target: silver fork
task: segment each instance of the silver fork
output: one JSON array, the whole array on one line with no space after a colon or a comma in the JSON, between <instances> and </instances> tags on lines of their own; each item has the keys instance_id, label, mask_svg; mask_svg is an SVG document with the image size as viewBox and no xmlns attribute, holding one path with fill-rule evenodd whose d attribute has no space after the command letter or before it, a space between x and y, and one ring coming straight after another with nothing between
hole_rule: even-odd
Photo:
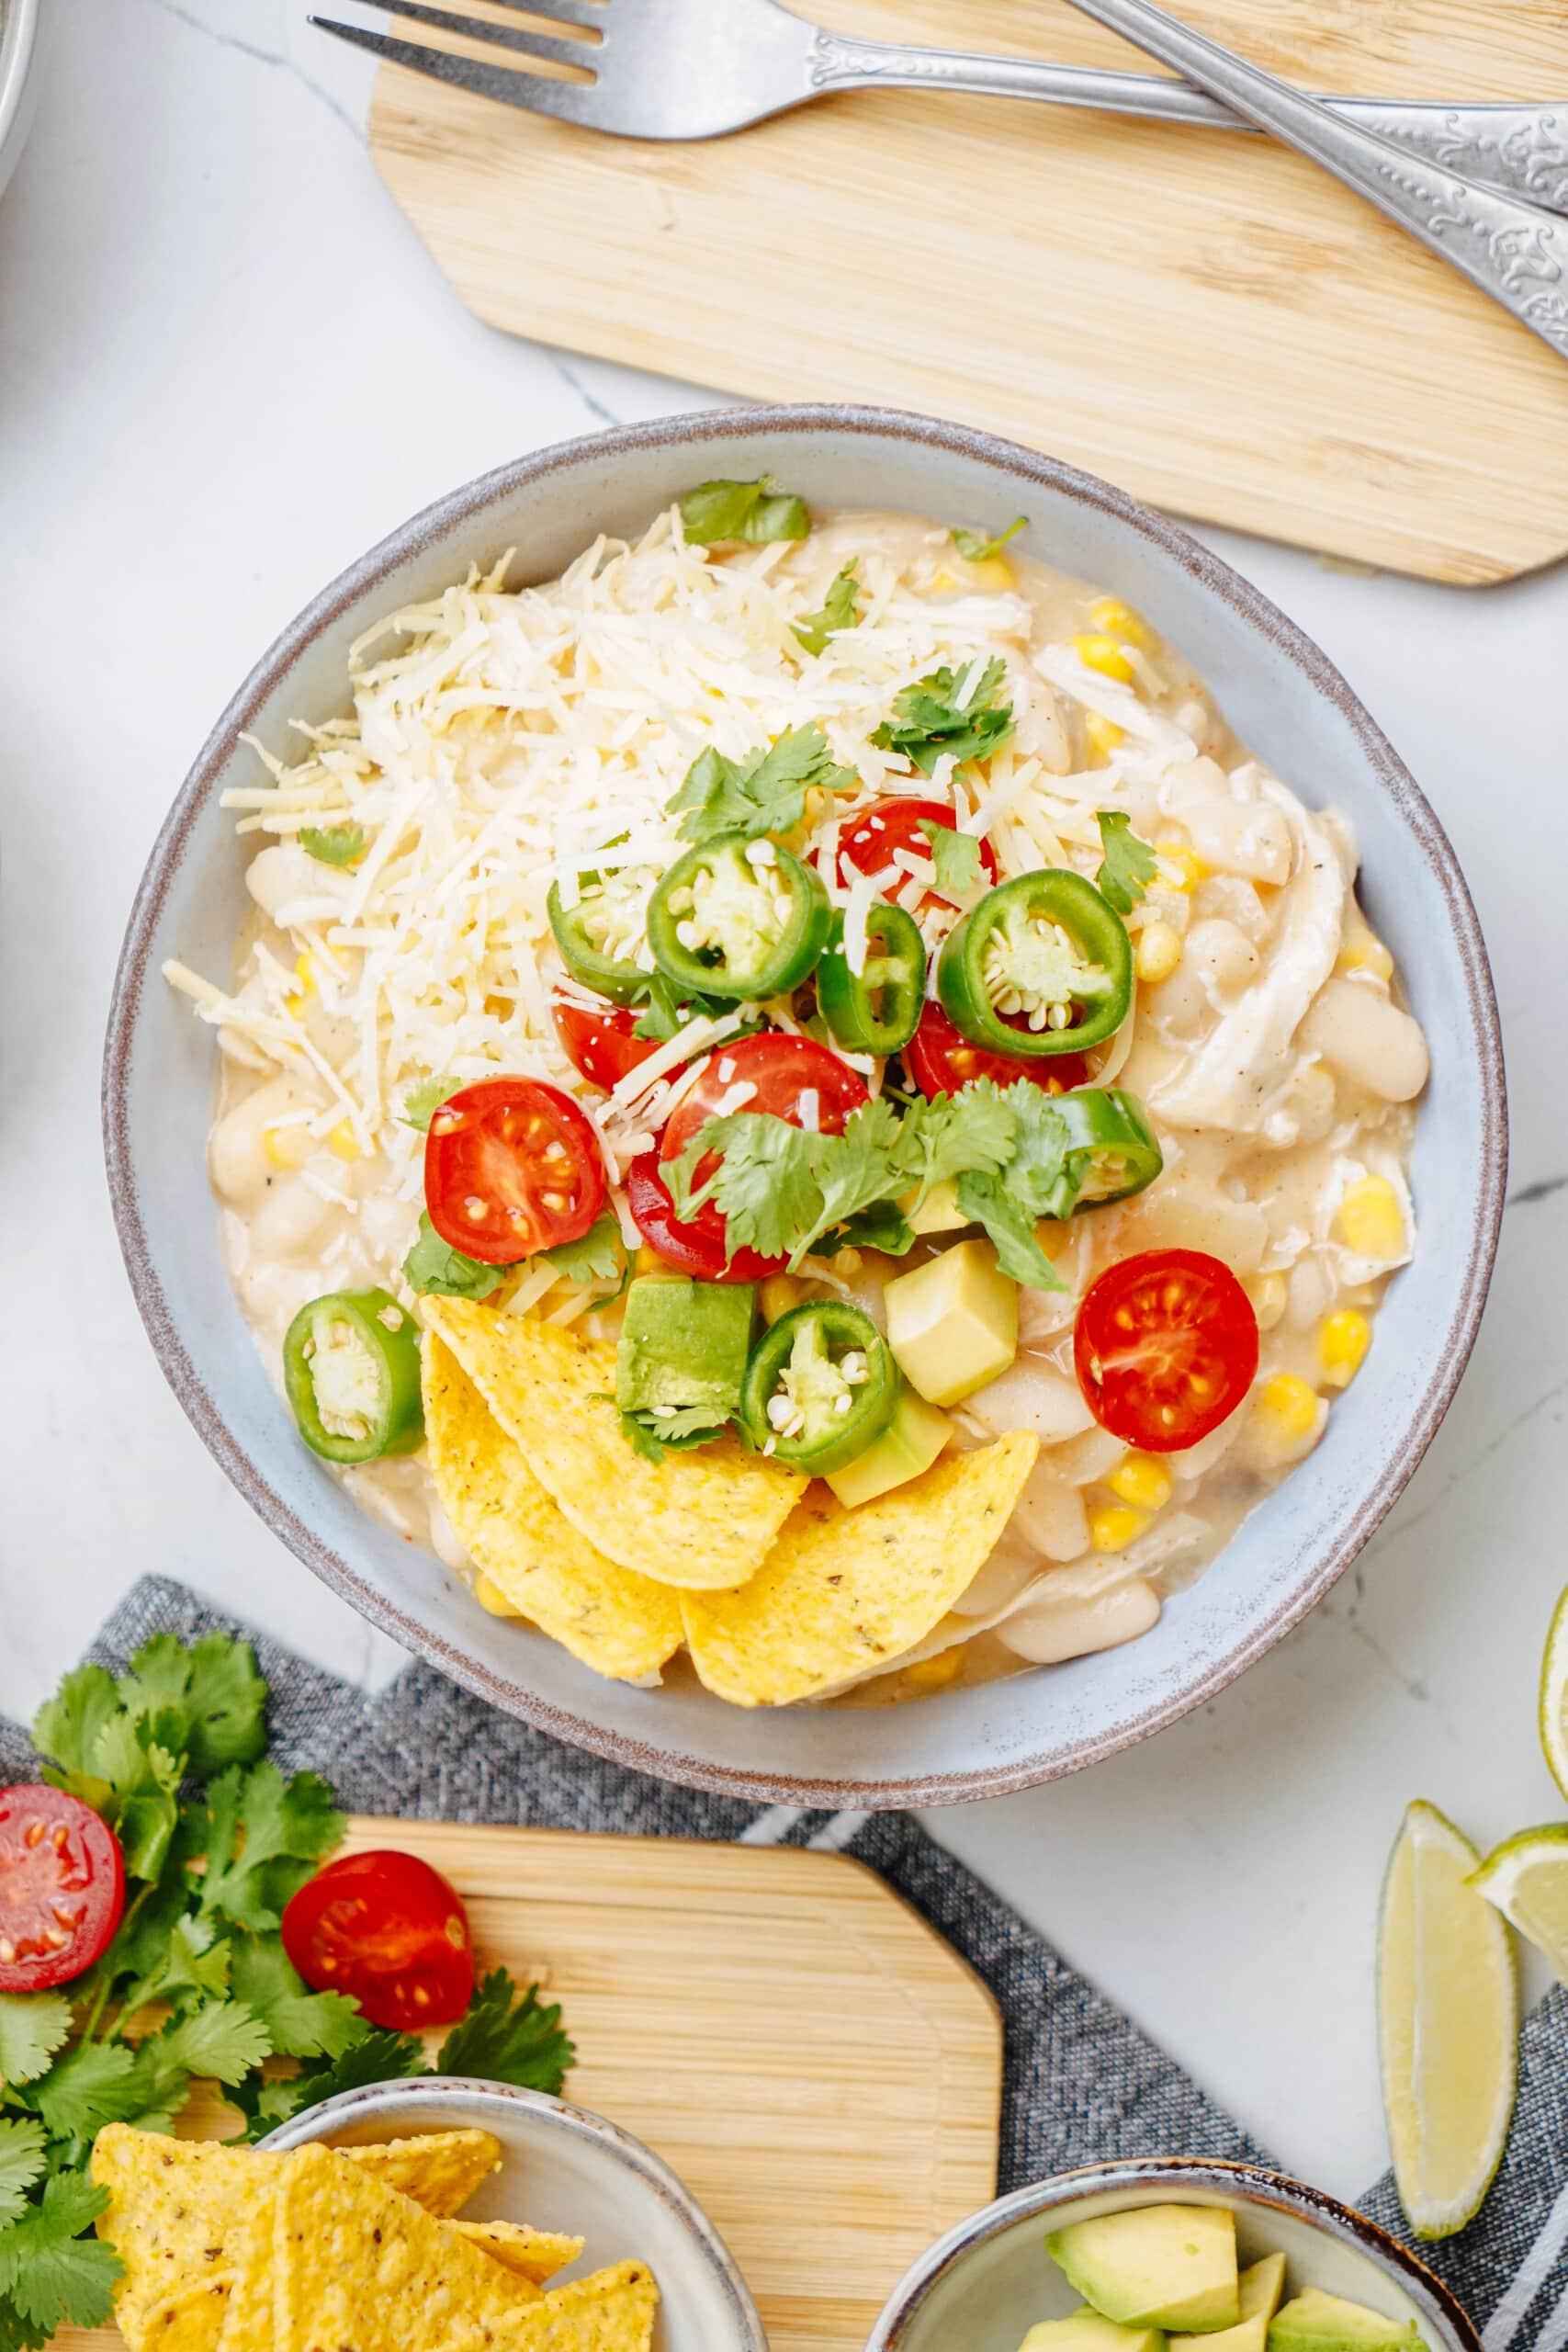
<instances>
[{"instance_id":1,"label":"silver fork","mask_svg":"<svg viewBox=\"0 0 1568 2352\"><path fill-rule=\"evenodd\" d=\"M1133 41L1328 171L1466 276L1563 357L1568 359L1568 231L1535 206L1485 187L1342 118L1334 110L1202 35L1146 0L1072 0L1077 8Z\"/></svg>"},{"instance_id":2,"label":"silver fork","mask_svg":"<svg viewBox=\"0 0 1568 2352\"><path fill-rule=\"evenodd\" d=\"M1234 130L1253 129L1231 106L1186 83L1125 72L955 53L851 39L816 28L770 0L495 0L528 22L477 18L427 0L376 0L400 17L561 69L571 77L526 72L315 15L312 24L378 56L467 91L604 132L647 140L701 140L721 135L829 94L856 88L896 86L1015 97ZM1568 214L1568 101L1560 105L1446 104L1336 96L1325 102L1334 115L1389 141L1426 162L1515 192L1541 207Z\"/></svg>"}]
</instances>

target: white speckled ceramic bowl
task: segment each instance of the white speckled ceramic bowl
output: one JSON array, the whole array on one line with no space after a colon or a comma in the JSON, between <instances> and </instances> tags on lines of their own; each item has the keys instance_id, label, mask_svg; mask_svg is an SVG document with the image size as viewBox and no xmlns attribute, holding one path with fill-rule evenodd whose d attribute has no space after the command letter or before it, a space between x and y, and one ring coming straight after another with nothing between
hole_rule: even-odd
<instances>
[{"instance_id":1,"label":"white speckled ceramic bowl","mask_svg":"<svg viewBox=\"0 0 1568 2352\"><path fill-rule=\"evenodd\" d=\"M1074 2311L1081 2301L1045 2251L1045 2233L1110 2212L1162 2202L1228 2205L1235 2213L1239 2257L1245 2265L1276 2252L1287 2256L1287 2296L1311 2286L1364 2304L1404 2324L1414 2319L1430 2352L1481 2352L1476 2332L1445 2287L1404 2247L1359 2212L1312 2188L1258 2168L1185 2158L1112 2163L1032 2185L979 2211L940 2240L905 2276L878 2320L865 2352L1016 2352L1031 2324Z\"/></svg>"},{"instance_id":2,"label":"white speckled ceramic bowl","mask_svg":"<svg viewBox=\"0 0 1568 2352\"><path fill-rule=\"evenodd\" d=\"M261 2144L276 2152L315 2142L348 2146L460 2128L492 2132L502 2147L501 2168L464 2209L464 2220L512 2220L584 2237L584 2254L558 2278L561 2284L623 2259L638 2258L651 2269L661 2297L653 2352L767 2352L761 2324L745 2282L714 2226L673 2172L647 2148L604 2119L546 2095L492 2083L438 2077L381 2085L341 2094L284 2125Z\"/></svg>"},{"instance_id":3,"label":"white speckled ceramic bowl","mask_svg":"<svg viewBox=\"0 0 1568 2352\"><path fill-rule=\"evenodd\" d=\"M1349 1564L1410 1476L1454 1393L1480 1320L1501 1214L1506 1152L1503 1063L1486 955L1461 874L1430 807L1342 677L1278 609L1183 532L1102 482L1017 447L952 425L874 410L801 408L706 413L621 429L528 457L460 490L405 526L330 586L266 653L218 722L164 823L133 908L111 1011L103 1078L106 1145L114 1210L134 1292L161 1363L193 1423L231 1479L295 1554L371 1620L494 1703L601 1754L692 1785L801 1805L889 1807L987 1797L1075 1770L1152 1734L1215 1694L1298 1622ZM279 743L292 717L323 718L343 707L347 645L372 621L515 546L518 578L550 578L599 531L631 535L694 481L775 472L821 507L891 506L953 521L1028 512L1026 549L1130 598L1207 678L1240 734L1314 803L1337 802L1354 819L1364 854L1367 910L1397 958L1432 1046L1433 1072L1414 1151L1420 1249L1382 1308L1377 1344L1318 1450L1256 1510L1224 1554L1145 1637L1125 1648L891 1709L740 1712L693 1688L645 1690L602 1679L531 1629L490 1616L439 1561L367 1518L298 1438L243 1324L221 1261L204 1158L213 1091L213 1037L159 977L165 956L224 975L243 909L245 850L219 796L254 767L241 729Z\"/></svg>"}]
</instances>

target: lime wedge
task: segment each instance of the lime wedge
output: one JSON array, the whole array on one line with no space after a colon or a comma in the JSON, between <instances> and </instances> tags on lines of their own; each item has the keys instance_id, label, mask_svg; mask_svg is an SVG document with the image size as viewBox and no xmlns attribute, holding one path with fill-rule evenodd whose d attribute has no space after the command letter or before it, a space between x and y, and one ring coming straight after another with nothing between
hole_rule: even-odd
<instances>
[{"instance_id":1,"label":"lime wedge","mask_svg":"<svg viewBox=\"0 0 1568 2352\"><path fill-rule=\"evenodd\" d=\"M1568 1984L1568 1826L1554 1825L1518 1832L1496 1849L1472 1876L1471 1883L1512 1925L1542 1952L1559 1977Z\"/></svg>"},{"instance_id":2,"label":"lime wedge","mask_svg":"<svg viewBox=\"0 0 1568 2352\"><path fill-rule=\"evenodd\" d=\"M1560 1790L1568 1799L1568 1589L1558 1600L1550 1629L1542 1666L1540 1691L1540 1733L1546 1761Z\"/></svg>"},{"instance_id":3,"label":"lime wedge","mask_svg":"<svg viewBox=\"0 0 1568 2352\"><path fill-rule=\"evenodd\" d=\"M1480 1863L1475 1849L1438 1809L1419 1801L1409 1805L1391 1858L1383 1889L1379 1947L1379 2018L1383 2098L1401 2203L1418 2239L1441 2239L1462 2228L1482 2205L1502 2158L1516 2093L1518 1993L1511 1940L1505 1920L1468 1881Z\"/></svg>"}]
</instances>

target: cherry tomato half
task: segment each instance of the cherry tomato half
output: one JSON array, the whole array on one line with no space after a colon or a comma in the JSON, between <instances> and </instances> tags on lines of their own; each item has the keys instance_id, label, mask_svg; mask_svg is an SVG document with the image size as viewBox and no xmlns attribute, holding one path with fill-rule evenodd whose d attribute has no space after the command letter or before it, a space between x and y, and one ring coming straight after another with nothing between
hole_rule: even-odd
<instances>
[{"instance_id":1,"label":"cherry tomato half","mask_svg":"<svg viewBox=\"0 0 1568 2352\"><path fill-rule=\"evenodd\" d=\"M0 1993L31 1992L57 1985L81 1975L105 1951L120 1923L125 1901L124 1860L118 1839L99 1815L78 1798L45 1785L17 1784L0 1790Z\"/></svg>"},{"instance_id":2,"label":"cherry tomato half","mask_svg":"<svg viewBox=\"0 0 1568 2352\"><path fill-rule=\"evenodd\" d=\"M927 1002L914 1038L903 1049L903 1057L912 1079L928 1099L955 1093L969 1081L985 1076L1004 1088L1023 1078L1050 1093L1064 1092L1089 1083L1089 1065L1081 1056L1055 1056L1047 1061L1011 1057L970 1043L950 1020L935 1000Z\"/></svg>"},{"instance_id":3,"label":"cherry tomato half","mask_svg":"<svg viewBox=\"0 0 1568 2352\"><path fill-rule=\"evenodd\" d=\"M565 1053L585 1079L606 1092L659 1048L659 1040L638 1038L635 1033L641 1015L637 1010L604 1002L591 1012L574 1001L557 997L552 1003L553 1023Z\"/></svg>"},{"instance_id":4,"label":"cherry tomato half","mask_svg":"<svg viewBox=\"0 0 1568 2352\"><path fill-rule=\"evenodd\" d=\"M895 851L904 851L930 861L931 841L921 827L927 823L954 830L953 808L934 799L890 797L880 800L858 816L852 826L840 834L839 845L839 879L847 884L853 874L876 875L890 866ZM980 842L981 865L990 885L998 878L998 862L989 842ZM901 871L897 879L886 885L882 895L891 902L899 903L911 878ZM921 897L920 908L950 903L928 889Z\"/></svg>"},{"instance_id":5,"label":"cherry tomato half","mask_svg":"<svg viewBox=\"0 0 1568 2352\"><path fill-rule=\"evenodd\" d=\"M486 1264L511 1264L537 1251L581 1238L593 1224L604 1204L607 1184L600 1148L591 1124L576 1102L558 1087L519 1077L501 1077L463 1088L437 1108L431 1120L424 1156L424 1185L430 1222L447 1245Z\"/></svg>"},{"instance_id":6,"label":"cherry tomato half","mask_svg":"<svg viewBox=\"0 0 1568 2352\"><path fill-rule=\"evenodd\" d=\"M632 1161L624 1175L628 1204L642 1238L672 1266L695 1279L709 1282L748 1282L761 1280L784 1269L785 1257L768 1257L750 1249L739 1249L728 1261L725 1217L711 1203L705 1204L690 1220L677 1218L671 1193L661 1175L658 1152L650 1150Z\"/></svg>"},{"instance_id":7,"label":"cherry tomato half","mask_svg":"<svg viewBox=\"0 0 1568 2352\"><path fill-rule=\"evenodd\" d=\"M1176 1249L1137 1254L1112 1265L1093 1283L1079 1306L1075 1332L1075 1364L1081 1390L1098 1423L1130 1445L1152 1453L1174 1452L1195 1444L1226 1419L1248 1393L1258 1367L1259 1341L1255 1311L1241 1283L1224 1262L1205 1253Z\"/></svg>"},{"instance_id":8,"label":"cherry tomato half","mask_svg":"<svg viewBox=\"0 0 1568 2352\"><path fill-rule=\"evenodd\" d=\"M292 1897L282 1915L282 1940L292 1965L313 1990L339 1992L354 1999L373 2025L402 2032L454 2023L467 2010L476 1980L469 1925L461 1900L447 1881L424 1860L395 1849L377 1849L331 1861Z\"/></svg>"}]
</instances>

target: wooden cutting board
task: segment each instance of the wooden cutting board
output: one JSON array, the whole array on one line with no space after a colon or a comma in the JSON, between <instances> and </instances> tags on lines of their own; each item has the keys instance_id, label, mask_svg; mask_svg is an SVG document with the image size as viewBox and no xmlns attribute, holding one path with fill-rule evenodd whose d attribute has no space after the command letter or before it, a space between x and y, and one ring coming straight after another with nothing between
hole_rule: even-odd
<instances>
[{"instance_id":1,"label":"wooden cutting board","mask_svg":"<svg viewBox=\"0 0 1568 2352\"><path fill-rule=\"evenodd\" d=\"M491 324L559 345L761 399L867 401L978 424L1088 468L1168 510L1443 581L1485 582L1550 562L1568 549L1568 368L1523 327L1315 167L1259 140L999 101L883 91L845 94L722 141L677 146L626 141L546 120L384 68L372 107L371 146L387 183L462 300ZM1400 96L1568 99L1568 28L1560 0L1184 0L1179 14L1303 85ZM824 0L814 13L837 29L941 46L1148 66L1058 0Z\"/></svg>"},{"instance_id":2,"label":"wooden cutting board","mask_svg":"<svg viewBox=\"0 0 1568 2352\"><path fill-rule=\"evenodd\" d=\"M522 1984L536 1978L559 2001L580 2052L569 2094L643 2139L673 2165L716 2222L753 2290L773 2352L859 2352L891 2287L929 2241L995 2195L1001 2075L1001 2022L987 1990L953 1951L867 1867L840 1855L806 1850L360 1818L353 1822L345 1850L392 1844L426 1858L455 1883L468 1905L481 1966L504 1963ZM63 2332L55 2352L124 2352L115 2331ZM193 2137L232 2131L234 2113L213 2101L181 2123Z\"/></svg>"}]
</instances>

